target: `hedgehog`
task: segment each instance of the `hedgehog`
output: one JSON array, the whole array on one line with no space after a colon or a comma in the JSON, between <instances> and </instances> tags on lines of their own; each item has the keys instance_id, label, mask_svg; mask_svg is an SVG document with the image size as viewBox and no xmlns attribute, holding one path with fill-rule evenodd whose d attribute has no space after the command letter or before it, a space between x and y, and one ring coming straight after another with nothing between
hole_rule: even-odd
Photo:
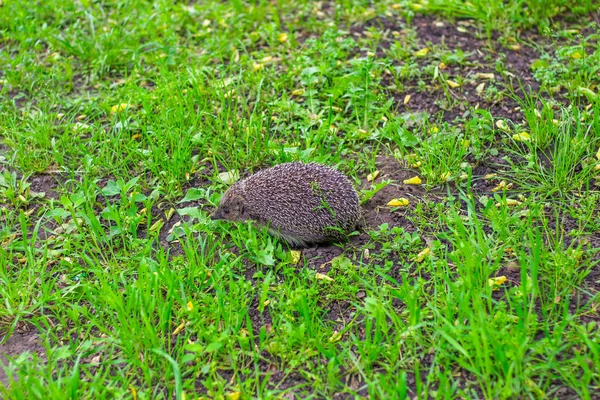
<instances>
[{"instance_id":1,"label":"hedgehog","mask_svg":"<svg viewBox=\"0 0 600 400\"><path fill-rule=\"evenodd\" d=\"M315 163L292 162L277 165L260 171L243 180L234 183L223 195L217 208L210 217L214 220L245 221L251 220L260 227L268 227L268 232L292 246L305 247L310 244L344 241L357 225L361 214L358 195L348 178L342 173L330 167Z\"/></svg>"}]
</instances>

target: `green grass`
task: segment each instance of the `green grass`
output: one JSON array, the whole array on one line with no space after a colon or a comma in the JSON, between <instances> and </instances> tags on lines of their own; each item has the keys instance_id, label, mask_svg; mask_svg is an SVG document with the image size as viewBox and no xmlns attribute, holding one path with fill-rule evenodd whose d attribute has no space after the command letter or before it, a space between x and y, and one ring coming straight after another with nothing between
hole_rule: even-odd
<instances>
[{"instance_id":1,"label":"green grass","mask_svg":"<svg viewBox=\"0 0 600 400\"><path fill-rule=\"evenodd\" d=\"M241 2L48 1L34 4L0 0L0 346L33 329L45 352L24 352L0 361L9 383L0 386L0 397L10 399L119 398L135 399L202 398L565 398L593 399L600 395L598 305L600 247L600 76L597 26L585 17L599 7L594 1L509 2L439 1ZM294 160L314 161L336 166L357 184L369 223L361 236L337 247L310 249L298 265L287 247L250 224L224 224L207 218L226 187L227 171L244 176L265 166ZM419 36L439 23L475 41L459 47L451 34L438 44ZM408 197L410 207L386 207L396 197ZM536 53L517 70L510 60ZM418 175L423 184L409 188L402 180ZM535 83L536 90L524 90L526 78ZM381 175L370 183L366 176L380 169Z\"/></svg>"}]
</instances>

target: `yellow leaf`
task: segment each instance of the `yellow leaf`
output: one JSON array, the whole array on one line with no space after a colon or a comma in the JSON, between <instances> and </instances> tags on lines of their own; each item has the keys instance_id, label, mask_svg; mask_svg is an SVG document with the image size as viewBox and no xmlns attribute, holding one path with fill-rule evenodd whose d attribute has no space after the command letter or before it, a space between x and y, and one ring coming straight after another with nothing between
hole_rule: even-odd
<instances>
[{"instance_id":1,"label":"yellow leaf","mask_svg":"<svg viewBox=\"0 0 600 400\"><path fill-rule=\"evenodd\" d=\"M513 187L513 183L511 183L507 184L506 181L502 180L494 189L493 187L492 192L495 192L501 190L509 190Z\"/></svg>"},{"instance_id":2,"label":"yellow leaf","mask_svg":"<svg viewBox=\"0 0 600 400\"><path fill-rule=\"evenodd\" d=\"M504 121L505 120L499 120L497 121L496 122L496 126L497 128L505 131L508 130L508 127Z\"/></svg>"},{"instance_id":3,"label":"yellow leaf","mask_svg":"<svg viewBox=\"0 0 600 400\"><path fill-rule=\"evenodd\" d=\"M187 306L188 311L192 311L194 307L192 301L189 301L186 306Z\"/></svg>"},{"instance_id":4,"label":"yellow leaf","mask_svg":"<svg viewBox=\"0 0 600 400\"><path fill-rule=\"evenodd\" d=\"M492 73L477 73L476 76L479 79L487 79L491 80L495 79L495 75Z\"/></svg>"},{"instance_id":5,"label":"yellow leaf","mask_svg":"<svg viewBox=\"0 0 600 400\"><path fill-rule=\"evenodd\" d=\"M572 53L570 57L574 59L581 59L583 57L583 53L580 51L576 51Z\"/></svg>"},{"instance_id":6,"label":"yellow leaf","mask_svg":"<svg viewBox=\"0 0 600 400\"><path fill-rule=\"evenodd\" d=\"M342 337L344 335L336 331L334 331L332 335L329 339L329 342L332 343L338 342Z\"/></svg>"},{"instance_id":7,"label":"yellow leaf","mask_svg":"<svg viewBox=\"0 0 600 400\"><path fill-rule=\"evenodd\" d=\"M418 176L416 176L409 179L404 180L403 182L404 184L415 185L419 185L423 182L422 181Z\"/></svg>"},{"instance_id":8,"label":"yellow leaf","mask_svg":"<svg viewBox=\"0 0 600 400\"><path fill-rule=\"evenodd\" d=\"M600 148L599 148L596 154L596 157L599 161L600 159Z\"/></svg>"},{"instance_id":9,"label":"yellow leaf","mask_svg":"<svg viewBox=\"0 0 600 400\"><path fill-rule=\"evenodd\" d=\"M182 332L186 325L186 322L184 321L173 331L172 335L175 336Z\"/></svg>"},{"instance_id":10,"label":"yellow leaf","mask_svg":"<svg viewBox=\"0 0 600 400\"><path fill-rule=\"evenodd\" d=\"M419 168L422 164L422 162L421 161L417 161L416 163L411 164L411 167L417 169L415 168Z\"/></svg>"},{"instance_id":11,"label":"yellow leaf","mask_svg":"<svg viewBox=\"0 0 600 400\"><path fill-rule=\"evenodd\" d=\"M264 58L259 61L264 64L268 63L273 60L273 57L271 56L265 56Z\"/></svg>"},{"instance_id":12,"label":"yellow leaf","mask_svg":"<svg viewBox=\"0 0 600 400\"><path fill-rule=\"evenodd\" d=\"M333 279L327 275L325 274L320 273L316 273L315 276L316 279L322 280L333 281Z\"/></svg>"},{"instance_id":13,"label":"yellow leaf","mask_svg":"<svg viewBox=\"0 0 600 400\"><path fill-rule=\"evenodd\" d=\"M475 89L477 94L481 94L483 91L485 87L485 83L482 83L478 85Z\"/></svg>"},{"instance_id":14,"label":"yellow leaf","mask_svg":"<svg viewBox=\"0 0 600 400\"><path fill-rule=\"evenodd\" d=\"M113 114L121 112L125 110L129 107L129 104L125 103L123 103L116 105L112 106L110 110L111 114Z\"/></svg>"},{"instance_id":15,"label":"yellow leaf","mask_svg":"<svg viewBox=\"0 0 600 400\"><path fill-rule=\"evenodd\" d=\"M404 98L403 103L404 105L408 104L409 100L410 102L411 97L410 93L409 95L408 93Z\"/></svg>"},{"instance_id":16,"label":"yellow leaf","mask_svg":"<svg viewBox=\"0 0 600 400\"><path fill-rule=\"evenodd\" d=\"M253 70L256 71L262 70L264 68L264 64L260 63L253 63Z\"/></svg>"},{"instance_id":17,"label":"yellow leaf","mask_svg":"<svg viewBox=\"0 0 600 400\"><path fill-rule=\"evenodd\" d=\"M301 258L301 251L295 250L291 250L290 253L292 260L292 264L296 265L297 264L298 264Z\"/></svg>"},{"instance_id":18,"label":"yellow leaf","mask_svg":"<svg viewBox=\"0 0 600 400\"><path fill-rule=\"evenodd\" d=\"M446 83L452 88L457 88L461 86L460 84L454 81L450 80L446 80Z\"/></svg>"},{"instance_id":19,"label":"yellow leaf","mask_svg":"<svg viewBox=\"0 0 600 400\"><path fill-rule=\"evenodd\" d=\"M264 307L268 306L270 304L270 300L268 299L264 301L263 304Z\"/></svg>"},{"instance_id":20,"label":"yellow leaf","mask_svg":"<svg viewBox=\"0 0 600 400\"><path fill-rule=\"evenodd\" d=\"M305 93L305 89L301 88L302 89L297 89L292 91L291 94L295 96L300 96L304 94Z\"/></svg>"},{"instance_id":21,"label":"yellow leaf","mask_svg":"<svg viewBox=\"0 0 600 400\"><path fill-rule=\"evenodd\" d=\"M423 261L428 254L429 256L431 249L428 247L424 249L413 259L418 263L419 263Z\"/></svg>"},{"instance_id":22,"label":"yellow leaf","mask_svg":"<svg viewBox=\"0 0 600 400\"><path fill-rule=\"evenodd\" d=\"M523 141L523 142L532 140L531 139L531 137L529 133L524 131L522 132L521 132L512 136L512 138L516 141Z\"/></svg>"},{"instance_id":23,"label":"yellow leaf","mask_svg":"<svg viewBox=\"0 0 600 400\"><path fill-rule=\"evenodd\" d=\"M486 174L484 177L485 180L490 180L496 177L498 175L494 173L489 173L491 174Z\"/></svg>"},{"instance_id":24,"label":"yellow leaf","mask_svg":"<svg viewBox=\"0 0 600 400\"><path fill-rule=\"evenodd\" d=\"M409 200L405 198L395 198L393 199L387 203L387 206L394 207L399 207L406 206L409 204Z\"/></svg>"},{"instance_id":25,"label":"yellow leaf","mask_svg":"<svg viewBox=\"0 0 600 400\"><path fill-rule=\"evenodd\" d=\"M370 51L365 54L369 57L373 57L377 54L375 53Z\"/></svg>"},{"instance_id":26,"label":"yellow leaf","mask_svg":"<svg viewBox=\"0 0 600 400\"><path fill-rule=\"evenodd\" d=\"M425 48L424 48L415 52L414 55L416 57L423 57L428 54L429 50L427 47Z\"/></svg>"},{"instance_id":27,"label":"yellow leaf","mask_svg":"<svg viewBox=\"0 0 600 400\"><path fill-rule=\"evenodd\" d=\"M450 172L447 172L440 174L440 179L442 182L446 182L450 177L451 176Z\"/></svg>"},{"instance_id":28,"label":"yellow leaf","mask_svg":"<svg viewBox=\"0 0 600 400\"><path fill-rule=\"evenodd\" d=\"M501 202L496 203L496 207L500 207L503 205L505 205L509 207L517 206L523 203L519 201L514 199L506 199L505 203L499 203Z\"/></svg>"},{"instance_id":29,"label":"yellow leaf","mask_svg":"<svg viewBox=\"0 0 600 400\"><path fill-rule=\"evenodd\" d=\"M494 291L498 289L498 286L500 286L507 280L506 276L497 276L499 277L494 277L489 279L488 281L488 285L492 287Z\"/></svg>"},{"instance_id":30,"label":"yellow leaf","mask_svg":"<svg viewBox=\"0 0 600 400\"><path fill-rule=\"evenodd\" d=\"M239 390L238 392L233 392L226 395L226 398L229 400L237 400L241 399L242 394Z\"/></svg>"},{"instance_id":31,"label":"yellow leaf","mask_svg":"<svg viewBox=\"0 0 600 400\"><path fill-rule=\"evenodd\" d=\"M367 181L370 182L374 181L379 175L381 171L377 170L367 176Z\"/></svg>"},{"instance_id":32,"label":"yellow leaf","mask_svg":"<svg viewBox=\"0 0 600 400\"><path fill-rule=\"evenodd\" d=\"M278 41L281 43L283 43L287 41L288 39L288 34L286 33L280 33L278 36Z\"/></svg>"},{"instance_id":33,"label":"yellow leaf","mask_svg":"<svg viewBox=\"0 0 600 400\"><path fill-rule=\"evenodd\" d=\"M516 51L520 50L520 45L518 44L512 44L507 46L508 48L514 51Z\"/></svg>"},{"instance_id":34,"label":"yellow leaf","mask_svg":"<svg viewBox=\"0 0 600 400\"><path fill-rule=\"evenodd\" d=\"M132 396L132 398L133 400L137 400L137 390L131 385L130 384L129 388L131 392Z\"/></svg>"}]
</instances>

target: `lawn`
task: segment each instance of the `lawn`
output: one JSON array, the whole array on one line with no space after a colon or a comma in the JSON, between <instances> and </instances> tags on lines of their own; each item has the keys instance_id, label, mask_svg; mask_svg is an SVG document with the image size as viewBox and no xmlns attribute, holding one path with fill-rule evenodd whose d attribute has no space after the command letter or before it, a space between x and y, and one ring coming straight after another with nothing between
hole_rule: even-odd
<instances>
[{"instance_id":1,"label":"lawn","mask_svg":"<svg viewBox=\"0 0 600 400\"><path fill-rule=\"evenodd\" d=\"M596 0L385 0L159 1L125 0L32 1L0 0L0 398L7 399L363 399L600 399L600 3ZM291 161L318 162L345 172L359 192L365 224L344 242L293 249L249 223L229 223L208 218L230 183L269 166Z\"/></svg>"}]
</instances>

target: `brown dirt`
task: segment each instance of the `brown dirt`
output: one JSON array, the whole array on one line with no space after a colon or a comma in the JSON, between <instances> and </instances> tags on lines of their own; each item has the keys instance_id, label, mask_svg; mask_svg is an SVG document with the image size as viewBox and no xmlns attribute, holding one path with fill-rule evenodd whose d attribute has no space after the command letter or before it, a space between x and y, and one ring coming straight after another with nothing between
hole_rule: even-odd
<instances>
[{"instance_id":1,"label":"brown dirt","mask_svg":"<svg viewBox=\"0 0 600 400\"><path fill-rule=\"evenodd\" d=\"M13 333L4 344L0 344L0 385L9 385L9 379L1 365L8 365L10 359L16 358L25 352L29 352L37 355L43 363L46 360L45 349L41 344L37 331L29 329L25 329Z\"/></svg>"}]
</instances>

